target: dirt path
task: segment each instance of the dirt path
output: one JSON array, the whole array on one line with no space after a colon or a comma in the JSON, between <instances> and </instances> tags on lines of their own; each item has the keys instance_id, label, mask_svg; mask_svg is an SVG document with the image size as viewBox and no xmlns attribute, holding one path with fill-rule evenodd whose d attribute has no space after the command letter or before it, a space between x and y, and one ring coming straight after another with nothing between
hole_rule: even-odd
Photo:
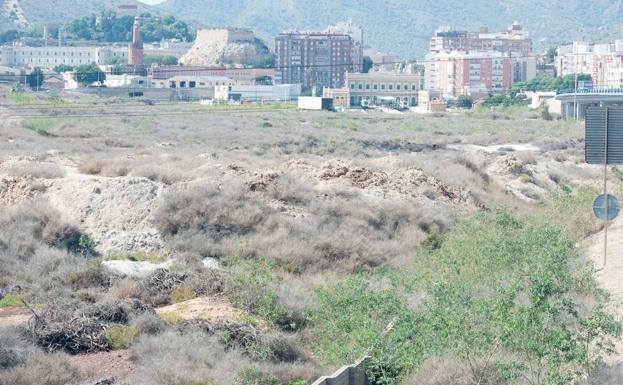
<instances>
[{"instance_id":1,"label":"dirt path","mask_svg":"<svg viewBox=\"0 0 623 385\"><path fill-rule=\"evenodd\" d=\"M608 231L608 253L606 266L603 266L604 233L602 231L586 239L584 243L584 254L589 258L595 262L595 268L600 269L596 274L596 278L601 287L609 291L613 297L614 306L623 314L623 273L623 218L620 217L611 224ZM619 363L623 362L623 338L618 344L618 354L609 360L613 363Z\"/></svg>"}]
</instances>

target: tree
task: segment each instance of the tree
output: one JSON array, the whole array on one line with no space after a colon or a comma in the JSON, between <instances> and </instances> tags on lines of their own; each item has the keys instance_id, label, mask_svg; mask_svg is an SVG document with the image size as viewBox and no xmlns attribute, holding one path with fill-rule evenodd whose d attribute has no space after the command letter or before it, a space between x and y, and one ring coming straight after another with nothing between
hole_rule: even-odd
<instances>
[{"instance_id":1,"label":"tree","mask_svg":"<svg viewBox=\"0 0 623 385\"><path fill-rule=\"evenodd\" d=\"M473 102L472 97L468 95L460 95L457 99L456 106L459 108L468 108L466 109L472 108Z\"/></svg>"},{"instance_id":2,"label":"tree","mask_svg":"<svg viewBox=\"0 0 623 385\"><path fill-rule=\"evenodd\" d=\"M372 59L368 56L364 56L363 58L362 73L368 73L373 66L374 64Z\"/></svg>"},{"instance_id":3,"label":"tree","mask_svg":"<svg viewBox=\"0 0 623 385\"><path fill-rule=\"evenodd\" d=\"M112 66L123 64L127 64L127 61L123 58L119 56L111 56L105 60L105 64L110 65L114 65Z\"/></svg>"},{"instance_id":4,"label":"tree","mask_svg":"<svg viewBox=\"0 0 623 385\"><path fill-rule=\"evenodd\" d=\"M169 55L145 55L144 58L144 64L149 66L150 65L154 64L165 65L176 65L178 64L178 60L175 56Z\"/></svg>"},{"instance_id":5,"label":"tree","mask_svg":"<svg viewBox=\"0 0 623 385\"><path fill-rule=\"evenodd\" d=\"M546 55L547 63L554 63L556 55L557 55L557 47L551 47L547 50Z\"/></svg>"},{"instance_id":6,"label":"tree","mask_svg":"<svg viewBox=\"0 0 623 385\"><path fill-rule=\"evenodd\" d=\"M44 77L43 71L39 67L35 67L27 76L26 80L31 89L36 90L40 90L41 87L43 83Z\"/></svg>"},{"instance_id":7,"label":"tree","mask_svg":"<svg viewBox=\"0 0 623 385\"><path fill-rule=\"evenodd\" d=\"M74 73L74 79L82 85L90 84L96 82L101 82L105 81L106 77L105 73L95 64L91 64L89 65L84 65L76 67Z\"/></svg>"},{"instance_id":8,"label":"tree","mask_svg":"<svg viewBox=\"0 0 623 385\"><path fill-rule=\"evenodd\" d=\"M53 70L58 73L62 73L70 71L73 71L74 67L65 64L61 64L54 67Z\"/></svg>"}]
</instances>

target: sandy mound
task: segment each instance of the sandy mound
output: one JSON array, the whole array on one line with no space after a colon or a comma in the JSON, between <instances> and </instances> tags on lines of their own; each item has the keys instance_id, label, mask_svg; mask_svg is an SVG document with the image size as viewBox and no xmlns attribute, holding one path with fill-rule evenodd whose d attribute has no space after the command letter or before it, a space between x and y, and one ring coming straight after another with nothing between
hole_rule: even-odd
<instances>
[{"instance_id":1,"label":"sandy mound","mask_svg":"<svg viewBox=\"0 0 623 385\"><path fill-rule=\"evenodd\" d=\"M253 317L244 311L236 308L229 304L213 298L203 297L156 309L156 312L160 315L164 315L169 314L184 320L205 320L215 324L222 324L234 322L248 323ZM261 321L257 326L262 326Z\"/></svg>"},{"instance_id":2,"label":"sandy mound","mask_svg":"<svg viewBox=\"0 0 623 385\"><path fill-rule=\"evenodd\" d=\"M28 176L5 176L0 178L0 205L9 206L16 205L29 198L33 197L36 192L33 186L33 178Z\"/></svg>"},{"instance_id":3,"label":"sandy mound","mask_svg":"<svg viewBox=\"0 0 623 385\"><path fill-rule=\"evenodd\" d=\"M91 236L97 244L97 250L106 255L122 254L133 251L152 252L160 252L163 245L161 237L151 223L151 214L156 207L161 188L158 184L144 178L107 178L75 174L60 180L55 180L51 182L45 194L51 205L65 215L67 219L79 225L81 229Z\"/></svg>"}]
</instances>

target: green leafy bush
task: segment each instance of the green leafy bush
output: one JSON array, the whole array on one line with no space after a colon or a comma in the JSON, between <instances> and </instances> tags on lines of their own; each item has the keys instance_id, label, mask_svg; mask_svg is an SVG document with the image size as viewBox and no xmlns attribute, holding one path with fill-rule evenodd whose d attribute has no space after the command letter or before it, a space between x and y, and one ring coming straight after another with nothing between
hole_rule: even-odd
<instances>
[{"instance_id":1,"label":"green leafy bush","mask_svg":"<svg viewBox=\"0 0 623 385\"><path fill-rule=\"evenodd\" d=\"M111 348L116 349L121 349L129 347L131 343L135 341L138 335L138 330L135 326L125 325L113 325L106 330L106 338Z\"/></svg>"}]
</instances>

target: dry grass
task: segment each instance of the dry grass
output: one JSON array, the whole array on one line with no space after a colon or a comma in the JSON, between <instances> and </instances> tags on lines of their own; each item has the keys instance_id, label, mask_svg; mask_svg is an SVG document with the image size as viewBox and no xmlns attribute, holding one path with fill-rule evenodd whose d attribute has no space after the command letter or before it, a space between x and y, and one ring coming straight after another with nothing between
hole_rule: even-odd
<instances>
[{"instance_id":1,"label":"dry grass","mask_svg":"<svg viewBox=\"0 0 623 385\"><path fill-rule=\"evenodd\" d=\"M78 371L75 367L71 365L67 357L62 354L57 353L44 355L40 354L34 355L28 358L24 366L19 366L0 373L0 385L31 385L35 384L58 385L65 385L79 382L84 379L83 374Z\"/></svg>"},{"instance_id":2,"label":"dry grass","mask_svg":"<svg viewBox=\"0 0 623 385\"><path fill-rule=\"evenodd\" d=\"M54 179L63 178L66 174L64 170L57 165L48 163L29 162L12 166L7 170L7 174L13 176L30 176L34 178L45 179Z\"/></svg>"}]
</instances>

